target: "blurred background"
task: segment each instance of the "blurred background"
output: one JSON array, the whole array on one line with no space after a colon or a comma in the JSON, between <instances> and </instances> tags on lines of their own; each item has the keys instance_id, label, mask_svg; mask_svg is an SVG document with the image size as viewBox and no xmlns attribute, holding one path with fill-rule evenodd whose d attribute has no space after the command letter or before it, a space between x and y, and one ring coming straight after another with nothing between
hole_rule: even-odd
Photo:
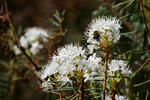
<instances>
[{"instance_id":1,"label":"blurred background","mask_svg":"<svg viewBox=\"0 0 150 100\"><path fill-rule=\"evenodd\" d=\"M89 20L91 19L92 15L92 11L98 7L99 3L98 1L94 0L61 0L63 1L57 0L8 0L8 5L10 13L11 11L13 22L14 20L15 27L17 27L21 25L24 27L29 26L27 27L36 26L47 28L52 28L51 25L52 27L51 23L48 23L48 18L52 17L53 15L56 11L57 9L60 13L61 12L64 10L66 11L65 17L64 26L68 28L68 34L75 35L70 37L68 35L69 40L67 41L78 41L78 43L81 39L80 35L81 36L85 30L85 26L86 27Z\"/></svg>"},{"instance_id":2,"label":"blurred background","mask_svg":"<svg viewBox=\"0 0 150 100\"><path fill-rule=\"evenodd\" d=\"M150 43L149 33L150 11L150 4L149 0L143 0L144 9L143 11L145 14L143 19L139 4L138 4L137 0L6 0L8 7L9 15L11 16L13 24L18 36L19 37L24 34L24 30L28 27L33 27L35 26L44 28L50 30L52 30L56 27L47 19L55 17L53 16L56 12L57 9L61 13L65 10L64 20L62 24L63 32L66 28L65 36L52 39L46 45L45 43L43 48L40 53L35 56L30 56L40 68L47 63L47 60L57 48L65 44L74 43L79 43L85 46L84 32L92 18L105 15L108 16L114 16L118 18L122 21L122 28L121 33L123 33L121 40L118 44L116 52L126 55L131 56L130 64L133 66L132 69L134 71L138 69L138 67L142 65L150 55L149 53ZM9 33L9 26L7 21L0 20L0 100L55 100L55 94L48 94L42 91L40 87L40 80L36 77L34 72L29 70L25 66L32 66L29 60L24 56L16 56L12 49L12 43L16 44ZM150 78L150 71L149 64L147 64L147 67L137 75L133 83L134 84L145 81ZM139 87L133 88L133 92L141 99L138 100L145 100L141 98L146 96L146 91L150 91L150 83ZM0 13L2 17L5 14L3 3L5 0L1 0L0 9ZM147 26L148 29L144 28ZM57 31L56 34L60 32Z\"/></svg>"}]
</instances>

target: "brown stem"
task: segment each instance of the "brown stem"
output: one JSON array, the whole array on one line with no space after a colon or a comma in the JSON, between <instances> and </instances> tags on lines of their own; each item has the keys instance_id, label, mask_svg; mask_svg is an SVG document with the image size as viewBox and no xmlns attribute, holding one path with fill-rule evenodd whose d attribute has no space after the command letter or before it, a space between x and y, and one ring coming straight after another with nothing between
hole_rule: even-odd
<instances>
[{"instance_id":1,"label":"brown stem","mask_svg":"<svg viewBox=\"0 0 150 100\"><path fill-rule=\"evenodd\" d=\"M31 58L25 51L23 47L21 45L18 37L15 29L13 25L13 23L9 15L8 16L9 13L6 0L4 0L5 2L4 3L6 16L8 19L9 24L11 29L11 32L16 42L18 47L22 52L25 56L31 63L35 68L35 69L39 70L39 68L36 64Z\"/></svg>"},{"instance_id":2,"label":"brown stem","mask_svg":"<svg viewBox=\"0 0 150 100\"><path fill-rule=\"evenodd\" d=\"M21 45L18 38L12 23L10 20L10 26L12 30L11 32L14 37L18 47L28 60L29 60L36 70L39 70L40 69L37 65L26 52L25 50Z\"/></svg>"},{"instance_id":3,"label":"brown stem","mask_svg":"<svg viewBox=\"0 0 150 100\"><path fill-rule=\"evenodd\" d=\"M59 98L59 100L63 100L62 95L62 93L60 92L58 92Z\"/></svg>"},{"instance_id":4,"label":"brown stem","mask_svg":"<svg viewBox=\"0 0 150 100\"><path fill-rule=\"evenodd\" d=\"M115 90L113 91L112 92L109 96L112 100L117 100L115 98L115 94L116 94Z\"/></svg>"},{"instance_id":5,"label":"brown stem","mask_svg":"<svg viewBox=\"0 0 150 100\"><path fill-rule=\"evenodd\" d=\"M105 94L106 86L107 74L107 70L108 58L108 54L110 53L106 52L105 59L105 65L104 63L105 70L104 75L104 79L103 92L103 96L102 100L105 100Z\"/></svg>"},{"instance_id":6,"label":"brown stem","mask_svg":"<svg viewBox=\"0 0 150 100\"><path fill-rule=\"evenodd\" d=\"M82 79L81 90L81 96L80 100L84 100L84 78Z\"/></svg>"},{"instance_id":7,"label":"brown stem","mask_svg":"<svg viewBox=\"0 0 150 100\"><path fill-rule=\"evenodd\" d=\"M26 52L25 49L21 46L18 36L17 38L17 34L13 25L11 18L10 18L8 9L7 5L7 1L5 0L4 1L4 3L5 13L8 20L7 20L9 23L11 30L12 31L10 31L14 38L16 42L18 47L22 52L25 56L31 63L34 67L34 68L31 68L27 66L27 68L35 74L40 80L44 82L46 80L42 79L41 80L40 74L36 71L34 71L36 70L34 69L39 70L39 68L36 64Z\"/></svg>"},{"instance_id":8,"label":"brown stem","mask_svg":"<svg viewBox=\"0 0 150 100\"><path fill-rule=\"evenodd\" d=\"M63 33L62 22L63 22L61 18L59 20L60 25L59 29L60 33Z\"/></svg>"}]
</instances>

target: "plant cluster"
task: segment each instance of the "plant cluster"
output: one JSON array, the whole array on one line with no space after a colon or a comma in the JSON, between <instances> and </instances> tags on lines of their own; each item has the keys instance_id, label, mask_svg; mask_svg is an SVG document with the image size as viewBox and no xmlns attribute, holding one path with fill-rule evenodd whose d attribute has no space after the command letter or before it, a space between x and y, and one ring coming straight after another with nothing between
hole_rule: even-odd
<instances>
[{"instance_id":1,"label":"plant cluster","mask_svg":"<svg viewBox=\"0 0 150 100\"><path fill-rule=\"evenodd\" d=\"M88 95L91 95L91 98L97 98L91 93L85 90L91 89L95 89L95 88L100 90L98 96L102 97L103 95L103 100L112 100L125 100L128 98L121 96L118 93L118 84L125 78L129 78L129 77L132 73L132 72L129 68L128 62L121 60L111 58L111 55L115 52L112 52L113 45L120 39L120 32L121 24L119 20L118 20L114 17L107 17L103 16L95 19L90 23L85 34L87 37L87 44L88 42L87 48L84 48L80 46L71 44L58 49L56 53L51 57L52 60L48 62L49 63L45 66L44 66L42 71L41 72L41 78L45 80L47 80L41 84L41 87L45 89L44 90L48 92L52 92L53 90L58 91L63 91L64 88L70 88L75 89L73 93L71 94L74 95L75 93L76 98L80 98L80 100L83 100L83 98L88 98ZM93 51L98 51L97 53Z\"/></svg>"},{"instance_id":2,"label":"plant cluster","mask_svg":"<svg viewBox=\"0 0 150 100\"><path fill-rule=\"evenodd\" d=\"M150 11L149 0L127 0L121 1L103 0L99 1L95 0L98 6L93 12L93 16L97 18L92 18L91 22L87 26L84 36L79 38L81 43L70 43L68 37L73 30L67 33L67 29L64 29L64 18L65 10L60 14L57 10L53 17L48 19L55 27L48 29L36 26L30 27L22 25L18 27L14 25L7 7L7 0L1 0L0 3L0 99L12 100L17 98L22 99L22 95L28 97L29 94L34 97L33 93L37 95L37 90L39 94L41 89L46 100L53 100L57 99L62 100L149 100L150 96L150 70L149 66L150 58L150 49L149 51L150 39L149 31L150 25ZM25 92L31 83L35 91L30 93L27 95ZM84 12L81 18L86 16ZM91 18L88 15L87 18ZM109 17L111 16L117 16L115 17Z\"/></svg>"}]
</instances>

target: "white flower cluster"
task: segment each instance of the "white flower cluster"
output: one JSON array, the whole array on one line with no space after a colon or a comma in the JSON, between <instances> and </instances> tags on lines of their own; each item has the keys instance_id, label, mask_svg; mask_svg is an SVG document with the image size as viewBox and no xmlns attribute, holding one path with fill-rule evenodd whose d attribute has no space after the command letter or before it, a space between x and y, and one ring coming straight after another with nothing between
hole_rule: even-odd
<instances>
[{"instance_id":1,"label":"white flower cluster","mask_svg":"<svg viewBox=\"0 0 150 100\"><path fill-rule=\"evenodd\" d=\"M41 48L43 48L43 46L39 43L39 39L40 40L44 42L47 42L48 38L48 34L47 31L41 28L35 27L31 28L27 28L25 31L25 34L22 36L21 37L19 41L20 41L22 47L27 48L29 48L30 52L34 55L38 53ZM20 52L16 45L14 45L14 50L16 54L16 55L21 53L21 50Z\"/></svg>"},{"instance_id":2,"label":"white flower cluster","mask_svg":"<svg viewBox=\"0 0 150 100\"><path fill-rule=\"evenodd\" d=\"M115 100L126 100L128 99L124 96L118 95L116 93L115 98ZM107 95L105 100L113 100L108 96Z\"/></svg>"},{"instance_id":3,"label":"white flower cluster","mask_svg":"<svg viewBox=\"0 0 150 100\"><path fill-rule=\"evenodd\" d=\"M133 73L131 72L133 71L129 70L128 66L127 68L127 63L125 61L121 60L111 60L111 61L108 65L108 69L113 72L117 71L121 71L121 75L122 74L126 76L128 76Z\"/></svg>"},{"instance_id":4,"label":"white flower cluster","mask_svg":"<svg viewBox=\"0 0 150 100\"><path fill-rule=\"evenodd\" d=\"M114 17L108 17L102 16L104 17L100 17L93 20L92 21L89 25L86 32L85 33L86 37L87 35L87 43L92 44L88 46L90 50L92 50L102 43L105 45L109 45L116 42L120 39L120 30L121 26L119 20L118 20Z\"/></svg>"},{"instance_id":5,"label":"white flower cluster","mask_svg":"<svg viewBox=\"0 0 150 100\"><path fill-rule=\"evenodd\" d=\"M120 39L120 30L121 26L119 20L118 20L114 17L100 17L98 18L93 20L89 27L85 33L88 38L86 42L90 44L86 47L89 49L89 54L91 54L87 56L86 51L83 47L77 45L69 44L71 45L66 45L62 48L59 48L55 54L51 57L51 61L49 61L47 65L43 67L40 73L42 79L44 79L47 81L42 83L41 87L47 90L52 89L56 82L60 82L61 86L56 86L60 87L67 84L65 83L75 83L75 81L81 82L82 79L84 79L84 82L91 81L100 80L104 80L104 73L105 69L104 65L107 63L104 63L101 57L97 57L95 52L93 54L93 50L98 48L102 46L99 45L104 45L104 48L111 45L116 42ZM120 60L110 60L109 58L108 65L108 69L106 74L109 75L113 75L114 72L120 73L117 75L121 75L129 76L132 72L127 65L126 61ZM127 100L125 96L115 95L115 99L118 100ZM110 100L112 99L108 96L107 95L106 100Z\"/></svg>"},{"instance_id":6,"label":"white flower cluster","mask_svg":"<svg viewBox=\"0 0 150 100\"><path fill-rule=\"evenodd\" d=\"M78 46L74 46L73 44L69 45L66 45L65 47L58 49L56 54L54 55L53 56L51 61L45 66L41 72L41 78L43 78L43 79L51 76L52 75L57 74L57 81L62 81L63 83L64 84L68 82L72 82L73 81L69 78L76 76L75 71L78 72L80 72L81 76L83 73L83 77L86 79L83 81L94 80L96 77L96 79L101 78L100 75L102 75L104 70L102 65L100 64L101 62L101 58L97 57L96 58L96 54L93 55L88 58L85 53L85 51L82 47Z\"/></svg>"}]
</instances>

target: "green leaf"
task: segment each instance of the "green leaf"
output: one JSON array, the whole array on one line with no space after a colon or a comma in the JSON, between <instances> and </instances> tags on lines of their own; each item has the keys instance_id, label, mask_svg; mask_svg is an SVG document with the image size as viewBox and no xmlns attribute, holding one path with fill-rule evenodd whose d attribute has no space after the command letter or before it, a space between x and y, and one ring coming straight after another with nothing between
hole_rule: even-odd
<instances>
[{"instance_id":1,"label":"green leaf","mask_svg":"<svg viewBox=\"0 0 150 100\"><path fill-rule=\"evenodd\" d=\"M142 85L144 85L148 83L150 83L150 80L148 80L143 82L142 82L138 84L135 84L134 87L138 87Z\"/></svg>"},{"instance_id":2,"label":"green leaf","mask_svg":"<svg viewBox=\"0 0 150 100\"><path fill-rule=\"evenodd\" d=\"M125 6L122 10L126 9L127 8L133 4L135 0L130 0L129 4Z\"/></svg>"},{"instance_id":3,"label":"green leaf","mask_svg":"<svg viewBox=\"0 0 150 100\"><path fill-rule=\"evenodd\" d=\"M66 11L64 10L63 9L62 16L64 16Z\"/></svg>"},{"instance_id":4,"label":"green leaf","mask_svg":"<svg viewBox=\"0 0 150 100\"><path fill-rule=\"evenodd\" d=\"M114 8L118 7L130 2L130 0L128 0L117 4L114 6L112 7Z\"/></svg>"},{"instance_id":5,"label":"green leaf","mask_svg":"<svg viewBox=\"0 0 150 100\"><path fill-rule=\"evenodd\" d=\"M61 25L53 19L51 18L47 19L53 24L58 27Z\"/></svg>"},{"instance_id":6,"label":"green leaf","mask_svg":"<svg viewBox=\"0 0 150 100\"><path fill-rule=\"evenodd\" d=\"M24 27L20 26L18 28L17 34L20 36L23 30L23 28Z\"/></svg>"},{"instance_id":7,"label":"green leaf","mask_svg":"<svg viewBox=\"0 0 150 100\"><path fill-rule=\"evenodd\" d=\"M4 66L2 67L8 68L9 64L5 61L0 61L0 64Z\"/></svg>"},{"instance_id":8,"label":"green leaf","mask_svg":"<svg viewBox=\"0 0 150 100\"><path fill-rule=\"evenodd\" d=\"M135 31L132 32L120 33L121 36L125 36L132 35L137 32Z\"/></svg>"},{"instance_id":9,"label":"green leaf","mask_svg":"<svg viewBox=\"0 0 150 100\"><path fill-rule=\"evenodd\" d=\"M118 19L121 20L129 16L130 15L132 14L127 14L123 16Z\"/></svg>"},{"instance_id":10,"label":"green leaf","mask_svg":"<svg viewBox=\"0 0 150 100\"><path fill-rule=\"evenodd\" d=\"M147 89L145 100L148 100L149 91Z\"/></svg>"},{"instance_id":11,"label":"green leaf","mask_svg":"<svg viewBox=\"0 0 150 100\"><path fill-rule=\"evenodd\" d=\"M69 100L73 100L79 95L75 94L75 96L74 96Z\"/></svg>"},{"instance_id":12,"label":"green leaf","mask_svg":"<svg viewBox=\"0 0 150 100\"><path fill-rule=\"evenodd\" d=\"M55 92L66 91L70 91L77 90L72 87L65 87L57 90L52 90L48 92Z\"/></svg>"},{"instance_id":13,"label":"green leaf","mask_svg":"<svg viewBox=\"0 0 150 100\"><path fill-rule=\"evenodd\" d=\"M52 15L59 21L60 20L60 16L59 16L56 14Z\"/></svg>"}]
</instances>

